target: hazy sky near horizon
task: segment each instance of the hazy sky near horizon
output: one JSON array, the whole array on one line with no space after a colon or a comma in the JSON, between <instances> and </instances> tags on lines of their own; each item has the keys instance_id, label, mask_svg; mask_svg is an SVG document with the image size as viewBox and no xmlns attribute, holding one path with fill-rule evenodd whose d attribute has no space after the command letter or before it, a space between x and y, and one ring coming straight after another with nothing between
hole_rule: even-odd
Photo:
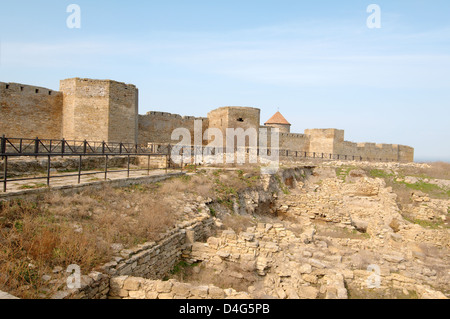
<instances>
[{"instance_id":1,"label":"hazy sky near horizon","mask_svg":"<svg viewBox=\"0 0 450 319\"><path fill-rule=\"evenodd\" d=\"M308 128L337 128L346 130L346 140L357 142L372 142L410 145L416 148L416 160L450 160L450 1L358 0L334 1L267 0L215 1L208 0L148 1L80 1L76 0L0 1L0 81L21 83L46 87L57 90L61 79L76 77L114 80L134 84L139 88L140 114L153 110L187 115L206 116L210 110L223 106L248 106L261 108L262 123L279 110L293 124L292 131L301 133ZM66 24L68 5L74 3L81 7L81 29L69 29ZM369 29L365 22L370 15L366 10L371 3L381 6L381 29Z\"/></svg>"}]
</instances>

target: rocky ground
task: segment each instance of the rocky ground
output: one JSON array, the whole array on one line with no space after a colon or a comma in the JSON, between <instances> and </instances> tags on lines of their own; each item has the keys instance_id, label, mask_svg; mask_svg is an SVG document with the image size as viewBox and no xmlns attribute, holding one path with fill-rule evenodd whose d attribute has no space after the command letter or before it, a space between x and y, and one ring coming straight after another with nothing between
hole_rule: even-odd
<instances>
[{"instance_id":1,"label":"rocky ground","mask_svg":"<svg viewBox=\"0 0 450 319\"><path fill-rule=\"evenodd\" d=\"M185 271L182 281L201 284L211 283L220 287L232 286L227 295L231 298L312 298L343 299L352 298L447 298L450 294L449 250L450 240L448 225L450 198L437 198L425 193L411 190L409 205L399 204L398 196L383 178L372 178L373 170L397 171L404 166L397 164L370 164L354 167L339 163L328 163L315 169L312 175L294 180L291 189L281 196L271 209L272 217L253 216L255 224L244 231L237 232L225 227L205 243L195 243L186 257L197 266ZM442 187L443 193L447 192L448 181L431 179ZM420 182L412 177L405 177L412 186Z\"/></svg>"}]
</instances>

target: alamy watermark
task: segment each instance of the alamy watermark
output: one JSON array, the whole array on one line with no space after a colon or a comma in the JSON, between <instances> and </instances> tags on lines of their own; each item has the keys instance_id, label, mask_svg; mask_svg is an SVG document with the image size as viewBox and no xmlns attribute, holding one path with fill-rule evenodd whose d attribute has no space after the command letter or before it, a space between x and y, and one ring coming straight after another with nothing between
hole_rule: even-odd
<instances>
[{"instance_id":1,"label":"alamy watermark","mask_svg":"<svg viewBox=\"0 0 450 319\"><path fill-rule=\"evenodd\" d=\"M372 4L367 7L367 13L371 13L369 17L367 19L367 27L370 29L380 29L381 27L381 7L376 4Z\"/></svg>"},{"instance_id":2,"label":"alamy watermark","mask_svg":"<svg viewBox=\"0 0 450 319\"><path fill-rule=\"evenodd\" d=\"M366 282L369 289L379 289L381 286L381 270L379 266L377 265L369 265L367 269L368 272L372 272L372 273L368 278Z\"/></svg>"},{"instance_id":3,"label":"alamy watermark","mask_svg":"<svg viewBox=\"0 0 450 319\"><path fill-rule=\"evenodd\" d=\"M75 4L71 4L67 7L66 12L68 13L72 13L67 17L66 24L69 29L80 29L81 27L81 9L79 5Z\"/></svg>"},{"instance_id":4,"label":"alamy watermark","mask_svg":"<svg viewBox=\"0 0 450 319\"><path fill-rule=\"evenodd\" d=\"M226 128L224 138L223 131L217 128L207 128L203 134L201 120L194 120L194 138L192 139L191 131L186 128L178 128L173 131L171 137L172 140L182 140L171 149L171 158L174 163L179 165L192 163L199 164L203 163L208 164L263 164L261 169L263 174L274 174L278 171L279 165L279 129L272 129L262 128L258 130L255 128L242 129L244 128ZM208 141L209 145L203 146L203 141ZM269 134L270 136L270 148L269 145Z\"/></svg>"},{"instance_id":5,"label":"alamy watermark","mask_svg":"<svg viewBox=\"0 0 450 319\"><path fill-rule=\"evenodd\" d=\"M68 277L66 282L69 289L80 289L81 287L81 270L79 266L75 264L71 265L69 265L66 271L67 272L71 274Z\"/></svg>"}]
</instances>

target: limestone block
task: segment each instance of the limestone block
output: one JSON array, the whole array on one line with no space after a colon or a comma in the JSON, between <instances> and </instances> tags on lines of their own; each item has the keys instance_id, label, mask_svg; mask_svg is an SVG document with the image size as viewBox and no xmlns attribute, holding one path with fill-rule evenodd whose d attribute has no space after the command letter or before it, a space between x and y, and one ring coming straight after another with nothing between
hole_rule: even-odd
<instances>
[{"instance_id":1,"label":"limestone block","mask_svg":"<svg viewBox=\"0 0 450 319\"><path fill-rule=\"evenodd\" d=\"M146 299L146 295L145 291L141 290L139 291L130 291L129 293L129 297L132 299Z\"/></svg>"},{"instance_id":2,"label":"limestone block","mask_svg":"<svg viewBox=\"0 0 450 319\"><path fill-rule=\"evenodd\" d=\"M124 283L128 276L122 276L118 277L115 277L110 280L110 295L113 296L123 296L125 293L123 290ZM128 293L126 293L126 297L127 295L128 297Z\"/></svg>"},{"instance_id":3,"label":"limestone block","mask_svg":"<svg viewBox=\"0 0 450 319\"><path fill-rule=\"evenodd\" d=\"M298 290L298 294L300 299L317 299L319 292L319 291L317 288L309 286L300 286Z\"/></svg>"},{"instance_id":4,"label":"limestone block","mask_svg":"<svg viewBox=\"0 0 450 319\"><path fill-rule=\"evenodd\" d=\"M176 295L174 296L186 298L189 297L190 293L190 285L182 283L174 283L173 287L172 288L172 293Z\"/></svg>"},{"instance_id":5,"label":"limestone block","mask_svg":"<svg viewBox=\"0 0 450 319\"><path fill-rule=\"evenodd\" d=\"M195 286L197 287L192 287L190 291L195 297L203 298L207 298L209 290L209 287L207 286Z\"/></svg>"},{"instance_id":6,"label":"limestone block","mask_svg":"<svg viewBox=\"0 0 450 319\"><path fill-rule=\"evenodd\" d=\"M214 299L223 299L225 298L225 294L224 290L216 287L209 287L208 296L209 298Z\"/></svg>"},{"instance_id":7,"label":"limestone block","mask_svg":"<svg viewBox=\"0 0 450 319\"><path fill-rule=\"evenodd\" d=\"M171 292L173 284L171 283L173 282L165 281L160 281L156 283L156 292L160 293L161 294L165 294Z\"/></svg>"},{"instance_id":8,"label":"limestone block","mask_svg":"<svg viewBox=\"0 0 450 319\"><path fill-rule=\"evenodd\" d=\"M123 285L123 289L131 291L136 291L140 289L141 285L141 283L145 280L141 278L130 277L125 280Z\"/></svg>"},{"instance_id":9,"label":"limestone block","mask_svg":"<svg viewBox=\"0 0 450 319\"><path fill-rule=\"evenodd\" d=\"M299 268L299 272L302 274L310 274L312 271L312 266L309 264L304 264Z\"/></svg>"},{"instance_id":10,"label":"limestone block","mask_svg":"<svg viewBox=\"0 0 450 319\"><path fill-rule=\"evenodd\" d=\"M146 295L146 299L153 300L159 299L158 298L158 293L154 291L147 291Z\"/></svg>"}]
</instances>

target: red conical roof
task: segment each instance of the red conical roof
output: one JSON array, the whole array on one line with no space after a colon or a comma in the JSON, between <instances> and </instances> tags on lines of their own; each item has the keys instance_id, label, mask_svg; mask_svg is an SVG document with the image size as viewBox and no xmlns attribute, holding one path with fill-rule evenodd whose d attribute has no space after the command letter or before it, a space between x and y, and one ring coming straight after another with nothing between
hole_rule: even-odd
<instances>
[{"instance_id":1,"label":"red conical roof","mask_svg":"<svg viewBox=\"0 0 450 319\"><path fill-rule=\"evenodd\" d=\"M280 112L278 112L268 120L265 124L265 125L272 124L291 125L284 117Z\"/></svg>"}]
</instances>

